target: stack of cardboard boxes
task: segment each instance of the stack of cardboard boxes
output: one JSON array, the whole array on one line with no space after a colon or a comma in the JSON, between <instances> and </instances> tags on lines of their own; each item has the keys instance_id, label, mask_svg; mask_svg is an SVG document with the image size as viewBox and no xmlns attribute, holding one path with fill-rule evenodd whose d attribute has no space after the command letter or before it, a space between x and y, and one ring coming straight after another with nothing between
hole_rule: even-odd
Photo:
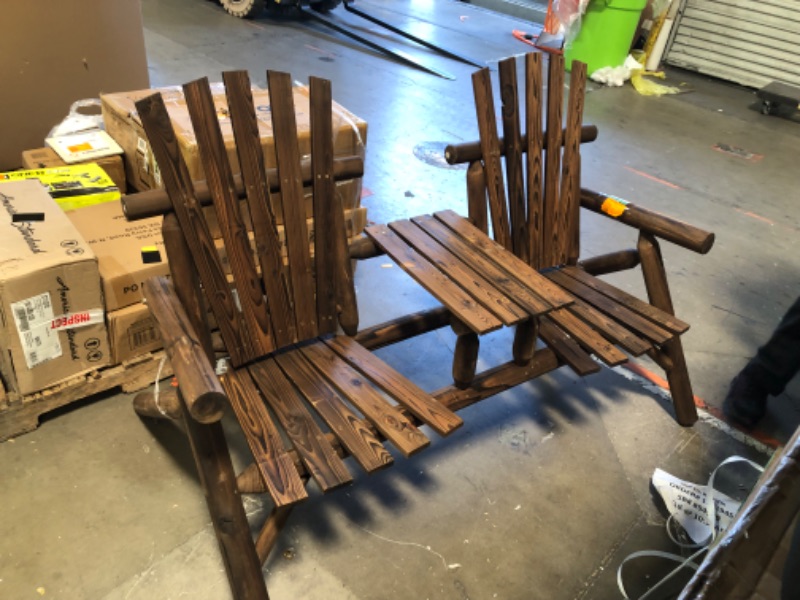
<instances>
[{"instance_id":1,"label":"stack of cardboard boxes","mask_svg":"<svg viewBox=\"0 0 800 600\"><path fill-rule=\"evenodd\" d=\"M0 228L9 231L0 237L0 307L2 351L0 371L6 389L24 396L85 372L127 361L161 347L160 333L142 300L142 284L147 278L170 273L161 237L161 216L128 223L118 201L98 203L64 213L38 181L0 182ZM204 179L200 158L183 96L179 87L102 95L103 113L106 130L124 150L124 155L104 161L115 182L121 179L123 162L126 181L117 183L139 191L161 187L161 178L134 106L135 100L160 90L164 96L181 150L193 179ZM365 155L366 123L339 105L334 105L335 156ZM346 222L349 236L358 236L366 225L366 209L360 207L361 183L360 179L339 183L337 189L346 211ZM267 168L275 166L268 92L253 88ZM301 153L310 152L310 116L308 88L297 86L294 96ZM232 169L239 170L223 88L214 84L213 94ZM23 163L32 169L55 166L59 159L48 150L41 149L24 152ZM160 250L155 261L142 248L154 246ZM309 232L313 240L313 224L309 221ZM213 212L208 212L213 232Z\"/></svg>"}]
</instances>

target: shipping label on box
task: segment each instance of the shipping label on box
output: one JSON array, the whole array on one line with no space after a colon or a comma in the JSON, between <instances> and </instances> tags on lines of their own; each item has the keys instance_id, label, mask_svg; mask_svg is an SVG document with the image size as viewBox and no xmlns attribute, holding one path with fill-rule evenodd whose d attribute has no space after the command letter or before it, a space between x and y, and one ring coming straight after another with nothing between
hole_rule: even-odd
<instances>
[{"instance_id":1,"label":"shipping label on box","mask_svg":"<svg viewBox=\"0 0 800 600\"><path fill-rule=\"evenodd\" d=\"M118 310L108 313L108 326L111 345L113 363L118 364L147 353L161 349L163 345L161 334L157 324L148 307L141 302Z\"/></svg>"},{"instance_id":2,"label":"shipping label on box","mask_svg":"<svg viewBox=\"0 0 800 600\"><path fill-rule=\"evenodd\" d=\"M142 285L147 278L170 274L161 233L162 216L130 222L126 220L120 202L115 202L88 207L68 213L69 218L91 248L98 261L105 299L105 307L108 312L142 301ZM143 252L143 248L155 246L158 252Z\"/></svg>"},{"instance_id":3,"label":"shipping label on box","mask_svg":"<svg viewBox=\"0 0 800 600\"><path fill-rule=\"evenodd\" d=\"M114 182L101 167L92 163L58 167L0 173L0 181L11 181L30 180L37 181L46 188L64 212L85 206L120 200L120 191Z\"/></svg>"},{"instance_id":4,"label":"shipping label on box","mask_svg":"<svg viewBox=\"0 0 800 600\"><path fill-rule=\"evenodd\" d=\"M52 148L38 148L29 150L23 151L21 155L22 166L23 170L35 170L62 167L67 165ZM84 162L98 164L119 189L120 193L124 194L127 190L125 171L123 160L121 154Z\"/></svg>"},{"instance_id":5,"label":"shipping label on box","mask_svg":"<svg viewBox=\"0 0 800 600\"><path fill-rule=\"evenodd\" d=\"M89 247L60 208L37 180L0 182L0 340L0 372L8 389L24 395L43 389L70 377L107 365L110 357L97 261Z\"/></svg>"}]
</instances>

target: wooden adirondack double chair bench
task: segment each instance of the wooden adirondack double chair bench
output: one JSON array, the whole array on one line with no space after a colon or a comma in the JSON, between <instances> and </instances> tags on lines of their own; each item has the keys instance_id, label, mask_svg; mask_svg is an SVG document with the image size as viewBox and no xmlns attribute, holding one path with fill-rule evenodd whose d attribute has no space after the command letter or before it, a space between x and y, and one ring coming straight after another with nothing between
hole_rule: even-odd
<instances>
[{"instance_id":1,"label":"wooden adirondack double chair bench","mask_svg":"<svg viewBox=\"0 0 800 600\"><path fill-rule=\"evenodd\" d=\"M312 478L324 492L351 483L353 476L343 459L349 456L368 473L389 466L395 459L383 444L386 440L407 458L430 444L422 425L438 435L447 435L463 423L456 411L567 364L582 376L600 369L590 354L611 365L647 351L668 372L678 422L690 426L696 413L679 337L689 326L674 316L656 235L702 253L711 248L712 234L580 188L580 142L594 138L595 129L580 126L586 70L579 62L573 65L566 124L562 130L563 61L551 57L546 95L540 54L525 58L525 134L521 133L515 59L501 62L503 138L498 138L488 69L473 76L481 141L448 148L448 160L468 162L469 221L448 210L367 228L365 236L348 244L335 180L360 175L364 165L359 157L333 159L331 83L311 77L311 160L300 158L289 74L268 72L277 169L266 169L247 73L229 71L224 77L240 172L232 173L206 79L188 83L184 90L207 181L192 183L159 94L136 103L166 188L125 198L128 219L164 214L163 232L172 278L146 281L145 298L160 327L178 384L177 392L137 396L134 407L142 415L176 419L188 435L235 598L267 598L261 569L294 505L307 497L306 485ZM441 307L359 331L351 258L368 258L385 252L442 303ZM428 394L370 351L448 325L458 334L453 365L454 384ZM641 229L637 249L578 262L578 213L580 205ZM516 326L511 361L476 374L480 335L504 326ZM231 408L253 455L253 462L236 477L220 422L226 407ZM631 267L641 262L651 302L644 302L596 278L594 274ZM275 506L254 541L239 495L267 492ZM312 186L315 231L310 251L302 186ZM203 211L212 204L223 240L214 240ZM282 214L287 254L283 257L275 217ZM228 367L219 369L218 359L224 356ZM490 220L495 241L486 236Z\"/></svg>"}]
</instances>

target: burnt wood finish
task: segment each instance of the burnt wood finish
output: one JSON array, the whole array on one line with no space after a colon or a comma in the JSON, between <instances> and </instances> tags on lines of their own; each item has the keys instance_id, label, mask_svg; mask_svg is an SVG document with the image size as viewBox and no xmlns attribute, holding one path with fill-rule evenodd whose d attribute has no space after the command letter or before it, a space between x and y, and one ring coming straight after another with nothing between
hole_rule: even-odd
<instances>
[{"instance_id":1,"label":"burnt wood finish","mask_svg":"<svg viewBox=\"0 0 800 600\"><path fill-rule=\"evenodd\" d=\"M580 132L583 114L586 78L586 64L578 61L573 61L571 73L566 127L565 132L561 186L561 205L557 220L562 224L559 228L563 233L558 258L559 263L576 264L579 255L580 169Z\"/></svg>"},{"instance_id":2,"label":"burnt wood finish","mask_svg":"<svg viewBox=\"0 0 800 600\"><path fill-rule=\"evenodd\" d=\"M698 416L691 383L680 338L676 336L661 345L661 349L673 365L666 372L677 420L682 426L689 426L696 422ZM641 231L637 246L642 262L642 269L649 300L653 305L667 313L674 314L674 310L669 289L659 244L655 236Z\"/></svg>"},{"instance_id":3,"label":"burnt wood finish","mask_svg":"<svg viewBox=\"0 0 800 600\"><path fill-rule=\"evenodd\" d=\"M174 210L195 263L208 300L235 366L246 360L249 354L249 345L246 341L246 326L237 308L223 268L217 254L215 244L207 225L201 207L194 194L188 170L179 149L172 125L161 95L155 94L137 102L136 107L162 174L162 179L172 201Z\"/></svg>"},{"instance_id":4,"label":"burnt wood finish","mask_svg":"<svg viewBox=\"0 0 800 600\"><path fill-rule=\"evenodd\" d=\"M123 195L121 199L123 210L128 221L133 221L163 215L172 211L173 207L166 190L161 188ZM337 182L361 177L363 173L363 159L357 155L349 157L335 157L334 162L334 177ZM202 206L211 206L212 202L211 195L205 180L193 181L196 197ZM275 193L280 192L280 185L276 168L266 169L267 186L270 192ZM301 170L304 186L311 185L312 179L310 159L303 159L301 163ZM241 198L246 196L245 184L240 174L234 174L234 182L237 196Z\"/></svg>"},{"instance_id":5,"label":"burnt wood finish","mask_svg":"<svg viewBox=\"0 0 800 600\"><path fill-rule=\"evenodd\" d=\"M503 130L503 141L506 170L507 189L512 246L515 255L527 263L531 260L528 247L526 197L523 178L523 171L521 129L519 110L519 98L516 63L514 56L500 61L499 68L501 107Z\"/></svg>"},{"instance_id":6,"label":"burnt wood finish","mask_svg":"<svg viewBox=\"0 0 800 600\"><path fill-rule=\"evenodd\" d=\"M470 163L467 172L467 186L468 214L470 219L477 228L487 234L489 230L488 225L486 183L485 173L482 162L477 160Z\"/></svg>"},{"instance_id":7,"label":"burnt wood finish","mask_svg":"<svg viewBox=\"0 0 800 600\"><path fill-rule=\"evenodd\" d=\"M291 78L287 73L268 71L267 77L271 103L271 114L274 136L276 141L275 150L281 189L281 203L287 240L288 266L292 290L292 297L298 337L302 341L317 335L316 301L311 269L311 261L308 244L308 234L304 210L304 199L297 132Z\"/></svg>"},{"instance_id":8,"label":"burnt wood finish","mask_svg":"<svg viewBox=\"0 0 800 600\"><path fill-rule=\"evenodd\" d=\"M427 447L431 443L397 408L385 400L362 376L322 342L316 342L300 349L303 355L364 415L372 422L379 431L407 457Z\"/></svg>"},{"instance_id":9,"label":"burnt wood finish","mask_svg":"<svg viewBox=\"0 0 800 600\"><path fill-rule=\"evenodd\" d=\"M557 214L563 207L559 199L559 186L561 159L561 147L563 142L562 131L562 110L564 79L564 68L563 55L550 55L548 68L547 117L547 150L545 160L544 201L543 211L542 248L542 267L551 266L558 264L557 250L564 233L558 231Z\"/></svg>"},{"instance_id":10,"label":"burnt wood finish","mask_svg":"<svg viewBox=\"0 0 800 600\"><path fill-rule=\"evenodd\" d=\"M307 498L307 492L292 460L285 451L280 434L274 423L254 382L246 369L230 370L221 380L235 415L240 424L261 476L275 505L279 507L293 504Z\"/></svg>"},{"instance_id":11,"label":"burnt wood finish","mask_svg":"<svg viewBox=\"0 0 800 600\"><path fill-rule=\"evenodd\" d=\"M640 263L638 252L635 248L613 252L580 260L576 265L588 273L596 276L631 269L637 267Z\"/></svg>"},{"instance_id":12,"label":"burnt wood finish","mask_svg":"<svg viewBox=\"0 0 800 600\"><path fill-rule=\"evenodd\" d=\"M187 412L184 407L183 419L215 532L233 596L237 600L269 600L259 558L256 551L241 498L236 487L236 479L221 423L203 424L198 422Z\"/></svg>"},{"instance_id":13,"label":"burnt wood finish","mask_svg":"<svg viewBox=\"0 0 800 600\"><path fill-rule=\"evenodd\" d=\"M334 389L319 375L314 367L296 350L275 355L275 360L289 379L293 382L303 396L321 416L332 432L368 473L392 465L393 459L389 453L366 425L342 400Z\"/></svg>"},{"instance_id":14,"label":"burnt wood finish","mask_svg":"<svg viewBox=\"0 0 800 600\"><path fill-rule=\"evenodd\" d=\"M572 339L547 317L542 317L539 324L539 335L560 359L564 361L578 376L584 376L600 371L600 366L587 353L583 351L579 344Z\"/></svg>"},{"instance_id":15,"label":"burnt wood finish","mask_svg":"<svg viewBox=\"0 0 800 600\"><path fill-rule=\"evenodd\" d=\"M574 303L568 307L569 311L627 351L635 356L640 356L654 347L650 342L638 336L609 317L581 300L577 299Z\"/></svg>"},{"instance_id":16,"label":"burnt wood finish","mask_svg":"<svg viewBox=\"0 0 800 600\"><path fill-rule=\"evenodd\" d=\"M613 197L586 189L581 189L581 203L582 207L643 231L651 234L685 248L701 254L706 254L713 246L715 239L714 234L678 220L626 201L622 212L613 216L603 207L608 199L620 201Z\"/></svg>"},{"instance_id":17,"label":"burnt wood finish","mask_svg":"<svg viewBox=\"0 0 800 600\"><path fill-rule=\"evenodd\" d=\"M518 306L504 294L498 290L466 263L460 260L461 256L450 252L447 247L441 245L423 230L410 221L405 220L390 222L389 227L430 262L435 265L452 280L469 292L474 299L491 312L506 325L512 325L526 317L525 311Z\"/></svg>"},{"instance_id":18,"label":"burnt wood finish","mask_svg":"<svg viewBox=\"0 0 800 600\"><path fill-rule=\"evenodd\" d=\"M536 341L538 333L538 321L534 318L530 318L517 324L512 349L512 354L514 361L517 365L525 365L530 361L534 354L536 346Z\"/></svg>"},{"instance_id":19,"label":"burnt wood finish","mask_svg":"<svg viewBox=\"0 0 800 600\"><path fill-rule=\"evenodd\" d=\"M540 296L517 280L509 277L508 273L500 268L452 230L435 218L427 215L413 218L412 221L447 248L467 262L479 273L526 311L532 315L544 313L550 309L550 304Z\"/></svg>"},{"instance_id":20,"label":"burnt wood finish","mask_svg":"<svg viewBox=\"0 0 800 600\"><path fill-rule=\"evenodd\" d=\"M162 236L169 261L170 273L176 296L186 313L193 330L197 336L209 361L213 361L214 354L210 332L208 325L208 312L207 305L200 287L198 272L177 219L173 212L164 216L162 223Z\"/></svg>"},{"instance_id":21,"label":"burnt wood finish","mask_svg":"<svg viewBox=\"0 0 800 600\"><path fill-rule=\"evenodd\" d=\"M494 237L506 250L513 251L513 247L510 230L506 196L500 157L501 153L496 123L496 115L491 85L490 73L487 67L474 73L472 77L478 127L479 128L487 191L489 200L489 212Z\"/></svg>"},{"instance_id":22,"label":"burnt wood finish","mask_svg":"<svg viewBox=\"0 0 800 600\"><path fill-rule=\"evenodd\" d=\"M352 477L344 464L329 443L287 378L274 359L268 358L250 365L248 369L269 405L274 411L310 474L323 491L329 491L352 482Z\"/></svg>"},{"instance_id":23,"label":"burnt wood finish","mask_svg":"<svg viewBox=\"0 0 800 600\"><path fill-rule=\"evenodd\" d=\"M410 381L398 373L356 342L346 336L336 336L323 341L353 367L362 373L373 383L394 399L422 422L441 435L446 436L464 424L463 420L451 411L445 408L432 397Z\"/></svg>"},{"instance_id":24,"label":"burnt wood finish","mask_svg":"<svg viewBox=\"0 0 800 600\"><path fill-rule=\"evenodd\" d=\"M451 318L450 312L443 306L431 309L427 309L399 317L395 319L361 330L353 339L368 350L375 350L449 325Z\"/></svg>"},{"instance_id":25,"label":"burnt wood finish","mask_svg":"<svg viewBox=\"0 0 800 600\"><path fill-rule=\"evenodd\" d=\"M528 53L525 57L525 67L526 79L525 98L526 112L525 119L527 136L526 155L527 185L527 224L529 256L529 264L535 268L541 268L542 248L543 179L542 166L542 157L544 137L542 130L542 122L541 113L543 101L542 53Z\"/></svg>"},{"instance_id":26,"label":"burnt wood finish","mask_svg":"<svg viewBox=\"0 0 800 600\"><path fill-rule=\"evenodd\" d=\"M188 317L173 290L172 284L162 277L148 279L144 284L144 295L151 312L161 330L165 350L172 364L175 375L181 383L183 396L189 412L198 422L209 423L217 421L222 417L225 398L222 388Z\"/></svg>"},{"instance_id":27,"label":"burnt wood finish","mask_svg":"<svg viewBox=\"0 0 800 600\"><path fill-rule=\"evenodd\" d=\"M614 366L627 362L627 356L586 323L571 313L569 309L557 309L548 314L548 318L557 325L588 351L594 354L609 366Z\"/></svg>"},{"instance_id":28,"label":"burnt wood finish","mask_svg":"<svg viewBox=\"0 0 800 600\"><path fill-rule=\"evenodd\" d=\"M320 334L336 332L336 315L344 331L349 335L355 335L358 325L358 314L355 295L355 290L344 221L344 210L335 188L333 173L333 148L332 97L330 81L315 77L310 77L312 144L312 163L315 222L321 226L315 227L315 250L317 305Z\"/></svg>"},{"instance_id":29,"label":"burnt wood finish","mask_svg":"<svg viewBox=\"0 0 800 600\"><path fill-rule=\"evenodd\" d=\"M482 159L482 153L480 141L473 141L456 144L451 144L446 146L444 155L447 162L452 165L475 162ZM596 126L592 125L583 125L581 129L581 143L589 143L595 141L598 135L598 130ZM527 148L530 142L527 133L522 134L522 146ZM548 149L546 131L543 135L543 150ZM541 56L537 53L526 54L526 58L532 56ZM501 137L500 142L501 152L504 147L504 141ZM564 135L563 130L561 136L562 142Z\"/></svg>"},{"instance_id":30,"label":"burnt wood finish","mask_svg":"<svg viewBox=\"0 0 800 600\"><path fill-rule=\"evenodd\" d=\"M501 321L475 301L472 297L429 262L418 252L407 244L385 225L377 225L366 228L366 233L402 268L421 285L438 299L474 331L478 333L486 333L502 327Z\"/></svg>"},{"instance_id":31,"label":"burnt wood finish","mask_svg":"<svg viewBox=\"0 0 800 600\"><path fill-rule=\"evenodd\" d=\"M498 243L483 235L465 220L452 211L447 210L434 213L435 218L443 223L460 236L511 277L515 278L520 283L544 297L548 303L554 306L566 305L572 302L572 297L557 286L535 271L511 253L503 250Z\"/></svg>"},{"instance_id":32,"label":"burnt wood finish","mask_svg":"<svg viewBox=\"0 0 800 600\"><path fill-rule=\"evenodd\" d=\"M689 329L689 325L674 316L665 310L660 309L637 298L575 267L564 267L562 272L579 281L585 285L605 295L631 310L647 318L667 330L681 334ZM668 304L671 310L671 300ZM669 290L664 290L667 295Z\"/></svg>"},{"instance_id":33,"label":"burnt wood finish","mask_svg":"<svg viewBox=\"0 0 800 600\"><path fill-rule=\"evenodd\" d=\"M672 338L673 334L649 320L623 306L606 296L596 291L582 283L562 273L558 270L547 271L546 276L568 291L586 302L601 311L650 340L660 344Z\"/></svg>"},{"instance_id":34,"label":"burnt wood finish","mask_svg":"<svg viewBox=\"0 0 800 600\"><path fill-rule=\"evenodd\" d=\"M270 352L275 346L271 336L270 325L260 279L257 273L253 256L233 182L233 175L227 159L227 153L207 78L183 85L184 95L198 145L201 160L206 176L206 180L214 200L213 204L224 242L228 260L235 283L238 301L246 328L242 334L246 339L243 343L247 349L246 361ZM217 293L212 287L210 293ZM231 340L225 339L229 345Z\"/></svg>"},{"instance_id":35,"label":"burnt wood finish","mask_svg":"<svg viewBox=\"0 0 800 600\"><path fill-rule=\"evenodd\" d=\"M267 296L273 335L277 346L282 347L297 341L297 334L291 308L288 283L285 279L280 245L276 229L276 203L267 184L264 158L259 135L258 124L253 103L250 80L246 70L223 73L230 115L249 213L252 222L257 255L261 269L261 276Z\"/></svg>"}]
</instances>

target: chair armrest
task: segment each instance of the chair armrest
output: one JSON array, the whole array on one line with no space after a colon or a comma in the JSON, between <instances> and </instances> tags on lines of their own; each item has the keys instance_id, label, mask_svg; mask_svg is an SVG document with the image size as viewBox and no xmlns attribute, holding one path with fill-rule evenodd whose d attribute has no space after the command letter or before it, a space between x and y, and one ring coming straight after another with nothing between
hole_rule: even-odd
<instances>
[{"instance_id":1,"label":"chair armrest","mask_svg":"<svg viewBox=\"0 0 800 600\"><path fill-rule=\"evenodd\" d=\"M714 234L664 215L588 189L582 188L580 199L582 207L626 224L698 253L705 254L712 248L715 238Z\"/></svg>"},{"instance_id":2,"label":"chair armrest","mask_svg":"<svg viewBox=\"0 0 800 600\"><path fill-rule=\"evenodd\" d=\"M183 307L174 291L172 284L165 277L156 277L145 281L143 289L145 300L159 327L164 343L164 347L180 386L181 393L191 416L197 421L203 423L212 423L221 419L226 401L226 397L213 367L204 351L201 343Z\"/></svg>"}]
</instances>

